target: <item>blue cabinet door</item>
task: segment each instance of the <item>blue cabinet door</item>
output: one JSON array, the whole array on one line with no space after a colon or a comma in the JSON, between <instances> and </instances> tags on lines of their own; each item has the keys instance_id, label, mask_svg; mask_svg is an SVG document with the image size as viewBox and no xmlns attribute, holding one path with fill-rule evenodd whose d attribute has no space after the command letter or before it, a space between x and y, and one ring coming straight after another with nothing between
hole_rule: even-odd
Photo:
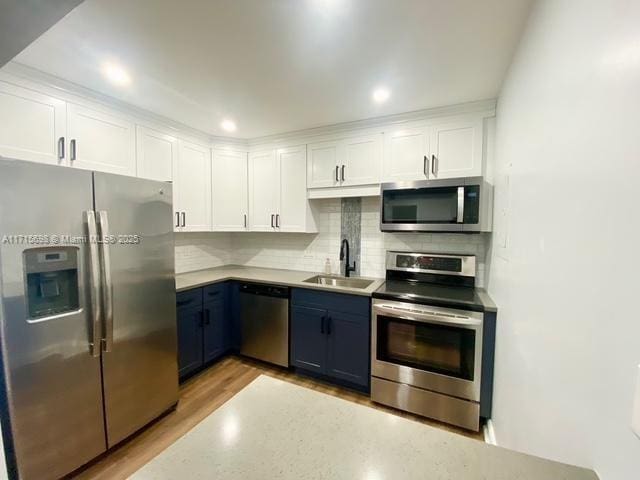
<instances>
[{"instance_id":1,"label":"blue cabinet door","mask_svg":"<svg viewBox=\"0 0 640 480\"><path fill-rule=\"evenodd\" d=\"M327 369L326 374L332 377L367 387L370 380L370 324L369 317L333 311L328 311L327 328Z\"/></svg>"},{"instance_id":2,"label":"blue cabinet door","mask_svg":"<svg viewBox=\"0 0 640 480\"><path fill-rule=\"evenodd\" d=\"M178 350L179 377L183 377L197 369L201 366L203 361L202 344L202 331L203 311L200 305L195 307L185 308L178 309L177 316Z\"/></svg>"},{"instance_id":3,"label":"blue cabinet door","mask_svg":"<svg viewBox=\"0 0 640 480\"><path fill-rule=\"evenodd\" d=\"M295 367L319 374L325 373L326 369L326 336L324 328L326 314L326 310L300 306L292 306L290 327L291 343L290 363Z\"/></svg>"},{"instance_id":4,"label":"blue cabinet door","mask_svg":"<svg viewBox=\"0 0 640 480\"><path fill-rule=\"evenodd\" d=\"M220 357L225 351L225 330L224 326L225 318L225 306L223 301L206 302L204 306L203 351L203 360L205 363Z\"/></svg>"}]
</instances>

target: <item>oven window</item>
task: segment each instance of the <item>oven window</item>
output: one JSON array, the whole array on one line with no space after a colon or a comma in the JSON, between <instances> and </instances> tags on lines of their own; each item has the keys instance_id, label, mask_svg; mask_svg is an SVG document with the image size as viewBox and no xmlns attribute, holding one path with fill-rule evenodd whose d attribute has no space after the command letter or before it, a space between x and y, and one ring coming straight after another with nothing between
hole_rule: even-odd
<instances>
[{"instance_id":1,"label":"oven window","mask_svg":"<svg viewBox=\"0 0 640 480\"><path fill-rule=\"evenodd\" d=\"M377 356L378 360L472 381L474 380L475 337L475 331L463 328L443 325L418 322L378 315L377 348Z\"/></svg>"},{"instance_id":2,"label":"oven window","mask_svg":"<svg viewBox=\"0 0 640 480\"><path fill-rule=\"evenodd\" d=\"M435 224L440 223L448 224L457 222L458 202L458 187L442 187L438 188L399 190L392 190L383 192L383 223Z\"/></svg>"}]
</instances>

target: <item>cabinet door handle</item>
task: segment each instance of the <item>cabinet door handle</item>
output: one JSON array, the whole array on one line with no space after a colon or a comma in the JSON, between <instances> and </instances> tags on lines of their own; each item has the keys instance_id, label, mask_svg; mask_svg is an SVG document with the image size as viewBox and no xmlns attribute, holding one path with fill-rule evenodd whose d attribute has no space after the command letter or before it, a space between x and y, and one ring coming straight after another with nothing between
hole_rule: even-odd
<instances>
[{"instance_id":1,"label":"cabinet door handle","mask_svg":"<svg viewBox=\"0 0 640 480\"><path fill-rule=\"evenodd\" d=\"M274 227L274 223L275 215L274 214L271 214L271 228L276 228Z\"/></svg>"},{"instance_id":2,"label":"cabinet door handle","mask_svg":"<svg viewBox=\"0 0 640 480\"><path fill-rule=\"evenodd\" d=\"M276 214L276 219L275 224L276 228L280 228L280 214Z\"/></svg>"},{"instance_id":3,"label":"cabinet door handle","mask_svg":"<svg viewBox=\"0 0 640 480\"><path fill-rule=\"evenodd\" d=\"M75 161L76 160L77 152L76 140L74 139L73 138L70 142L70 159L71 161Z\"/></svg>"},{"instance_id":4,"label":"cabinet door handle","mask_svg":"<svg viewBox=\"0 0 640 480\"><path fill-rule=\"evenodd\" d=\"M434 176L437 176L438 166L438 160L437 158L433 153L432 158L432 163L431 167L432 173Z\"/></svg>"},{"instance_id":5,"label":"cabinet door handle","mask_svg":"<svg viewBox=\"0 0 640 480\"><path fill-rule=\"evenodd\" d=\"M324 315L321 317L320 328L320 333L323 334L325 333L324 329L324 325L326 317Z\"/></svg>"},{"instance_id":6,"label":"cabinet door handle","mask_svg":"<svg viewBox=\"0 0 640 480\"><path fill-rule=\"evenodd\" d=\"M339 179L339 167L340 166L336 165L335 170L335 181L337 182L341 181Z\"/></svg>"},{"instance_id":7,"label":"cabinet door handle","mask_svg":"<svg viewBox=\"0 0 640 480\"><path fill-rule=\"evenodd\" d=\"M245 212L244 217L244 228L247 228L247 215Z\"/></svg>"},{"instance_id":8,"label":"cabinet door handle","mask_svg":"<svg viewBox=\"0 0 640 480\"><path fill-rule=\"evenodd\" d=\"M327 331L327 335L331 335L332 323L332 318L333 317L329 316L327 318L327 325L326 329Z\"/></svg>"},{"instance_id":9,"label":"cabinet door handle","mask_svg":"<svg viewBox=\"0 0 640 480\"><path fill-rule=\"evenodd\" d=\"M65 155L65 137L60 137L58 140L58 159L60 160L64 159Z\"/></svg>"},{"instance_id":10,"label":"cabinet door handle","mask_svg":"<svg viewBox=\"0 0 640 480\"><path fill-rule=\"evenodd\" d=\"M199 327L203 327L204 321L204 311L202 310L199 311L199 316L198 325Z\"/></svg>"},{"instance_id":11,"label":"cabinet door handle","mask_svg":"<svg viewBox=\"0 0 640 480\"><path fill-rule=\"evenodd\" d=\"M425 176L428 176L428 159L427 155L425 155L423 161L423 172Z\"/></svg>"},{"instance_id":12,"label":"cabinet door handle","mask_svg":"<svg viewBox=\"0 0 640 480\"><path fill-rule=\"evenodd\" d=\"M342 165L341 170L341 179L344 183L345 179L345 165Z\"/></svg>"},{"instance_id":13,"label":"cabinet door handle","mask_svg":"<svg viewBox=\"0 0 640 480\"><path fill-rule=\"evenodd\" d=\"M186 212L183 211L182 214L182 225L180 226L185 227L186 225Z\"/></svg>"},{"instance_id":14,"label":"cabinet door handle","mask_svg":"<svg viewBox=\"0 0 640 480\"><path fill-rule=\"evenodd\" d=\"M179 212L175 212L176 218L176 222L175 227L180 227L180 214Z\"/></svg>"}]
</instances>

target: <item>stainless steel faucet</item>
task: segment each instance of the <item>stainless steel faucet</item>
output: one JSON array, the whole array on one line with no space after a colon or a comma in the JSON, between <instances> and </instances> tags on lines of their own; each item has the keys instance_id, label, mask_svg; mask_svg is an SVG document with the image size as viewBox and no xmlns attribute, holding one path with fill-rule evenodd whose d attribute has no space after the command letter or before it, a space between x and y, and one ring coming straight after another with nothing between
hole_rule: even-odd
<instances>
[{"instance_id":1,"label":"stainless steel faucet","mask_svg":"<svg viewBox=\"0 0 640 480\"><path fill-rule=\"evenodd\" d=\"M345 271L344 273L345 277L350 277L350 272L356 271L356 262L354 261L352 266L350 266L349 261L349 244L346 238L341 241L340 256L340 261L345 261Z\"/></svg>"}]
</instances>

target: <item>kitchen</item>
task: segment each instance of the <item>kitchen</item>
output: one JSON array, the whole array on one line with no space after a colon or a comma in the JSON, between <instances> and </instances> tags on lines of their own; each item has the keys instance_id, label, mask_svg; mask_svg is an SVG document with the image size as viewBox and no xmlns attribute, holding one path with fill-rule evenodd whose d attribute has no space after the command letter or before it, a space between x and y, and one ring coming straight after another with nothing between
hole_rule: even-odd
<instances>
[{"instance_id":1,"label":"kitchen","mask_svg":"<svg viewBox=\"0 0 640 480\"><path fill-rule=\"evenodd\" d=\"M0 70L0 274L3 377L1 420L8 478L172 478L178 475L265 478L529 478L634 479L640 469L640 332L629 311L635 290L633 247L639 224L618 204L633 205L638 112L638 6L625 0L576 2L563 0L469 2L341 0L202 2L84 0L44 8L13 1L5 7Z\"/></svg>"}]
</instances>

